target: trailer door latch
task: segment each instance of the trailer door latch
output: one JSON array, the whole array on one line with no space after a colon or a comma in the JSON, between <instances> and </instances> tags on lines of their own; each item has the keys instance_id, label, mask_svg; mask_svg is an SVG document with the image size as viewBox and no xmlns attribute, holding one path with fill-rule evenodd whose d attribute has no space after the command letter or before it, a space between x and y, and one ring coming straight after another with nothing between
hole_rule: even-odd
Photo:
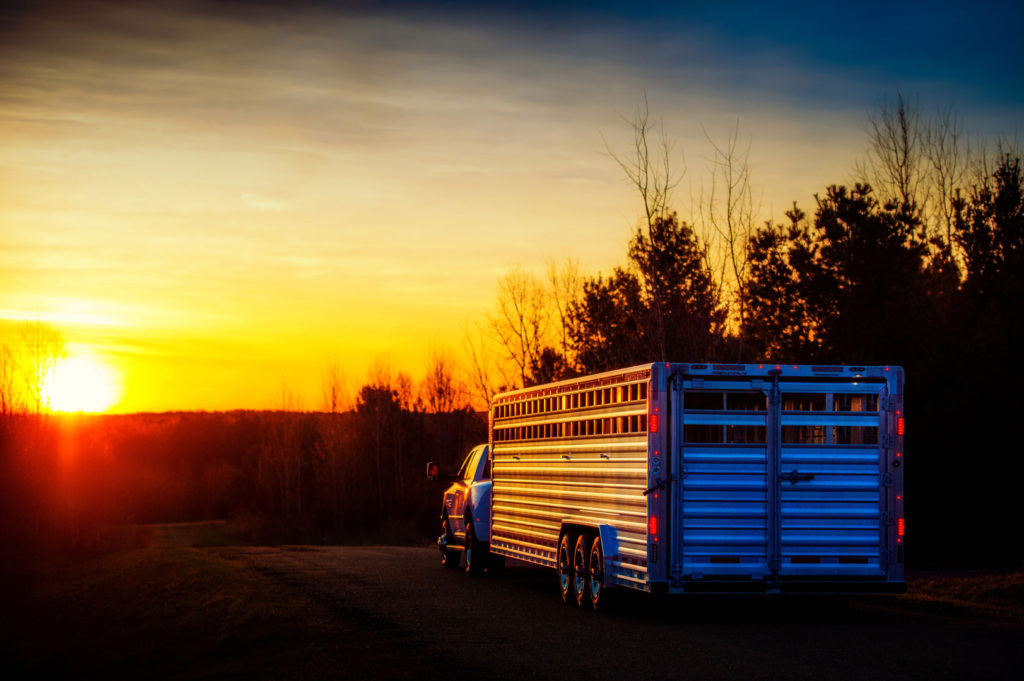
<instances>
[{"instance_id":1,"label":"trailer door latch","mask_svg":"<svg viewBox=\"0 0 1024 681\"><path fill-rule=\"evenodd\" d=\"M677 476L671 474L667 479L663 480L659 480L655 485L647 489L643 492L643 496L646 496L653 492L667 487L671 483L677 481Z\"/></svg>"}]
</instances>

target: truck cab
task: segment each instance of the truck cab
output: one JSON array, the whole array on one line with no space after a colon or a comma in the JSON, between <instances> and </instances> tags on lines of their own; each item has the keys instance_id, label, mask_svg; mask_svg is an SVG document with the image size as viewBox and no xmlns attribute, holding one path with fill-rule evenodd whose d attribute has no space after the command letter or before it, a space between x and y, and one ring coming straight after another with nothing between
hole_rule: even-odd
<instances>
[{"instance_id":1,"label":"truck cab","mask_svg":"<svg viewBox=\"0 0 1024 681\"><path fill-rule=\"evenodd\" d=\"M438 542L442 563L447 568L458 569L462 554L465 554L465 571L471 575L478 575L486 570L490 561L489 551L492 484L490 446L482 443L471 450L456 473L452 475L439 475L437 464L429 462L427 474L429 480L438 480L451 483L444 492L440 516L441 525Z\"/></svg>"}]
</instances>

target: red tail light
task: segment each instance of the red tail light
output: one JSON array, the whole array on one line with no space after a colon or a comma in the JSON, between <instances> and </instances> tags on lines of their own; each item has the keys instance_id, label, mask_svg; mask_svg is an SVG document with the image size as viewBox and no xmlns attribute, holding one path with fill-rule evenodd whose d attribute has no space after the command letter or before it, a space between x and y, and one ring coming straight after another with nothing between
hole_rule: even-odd
<instances>
[{"instance_id":1,"label":"red tail light","mask_svg":"<svg viewBox=\"0 0 1024 681\"><path fill-rule=\"evenodd\" d=\"M897 421L897 433L899 436L903 436L905 427L904 422L904 417L899 417Z\"/></svg>"},{"instance_id":2,"label":"red tail light","mask_svg":"<svg viewBox=\"0 0 1024 681\"><path fill-rule=\"evenodd\" d=\"M903 537L905 533L905 521L902 517L897 519L897 534L899 537Z\"/></svg>"},{"instance_id":3,"label":"red tail light","mask_svg":"<svg viewBox=\"0 0 1024 681\"><path fill-rule=\"evenodd\" d=\"M652 433L658 433L658 413L653 413L649 415L649 431Z\"/></svg>"},{"instance_id":4,"label":"red tail light","mask_svg":"<svg viewBox=\"0 0 1024 681\"><path fill-rule=\"evenodd\" d=\"M657 516L649 516L648 521L648 533L651 535L656 537L658 533L658 521Z\"/></svg>"}]
</instances>

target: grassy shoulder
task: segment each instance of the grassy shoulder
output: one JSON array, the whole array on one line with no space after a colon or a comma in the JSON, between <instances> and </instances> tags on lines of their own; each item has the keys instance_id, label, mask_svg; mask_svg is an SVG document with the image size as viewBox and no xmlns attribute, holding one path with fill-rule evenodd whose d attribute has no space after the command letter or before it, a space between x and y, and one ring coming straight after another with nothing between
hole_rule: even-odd
<instances>
[{"instance_id":1,"label":"grassy shoulder","mask_svg":"<svg viewBox=\"0 0 1024 681\"><path fill-rule=\"evenodd\" d=\"M908 577L908 591L903 599L937 609L956 610L1024 623L1024 571L999 571L919 573Z\"/></svg>"},{"instance_id":2,"label":"grassy shoulder","mask_svg":"<svg viewBox=\"0 0 1024 681\"><path fill-rule=\"evenodd\" d=\"M13 660L8 661L24 670L67 678L109 677L186 678L220 677L275 668L275 657L301 658L301 651L325 640L330 627L319 608L304 597L249 569L196 547L156 545L78 560L54 559L38 563L26 593L22 593L5 637Z\"/></svg>"}]
</instances>

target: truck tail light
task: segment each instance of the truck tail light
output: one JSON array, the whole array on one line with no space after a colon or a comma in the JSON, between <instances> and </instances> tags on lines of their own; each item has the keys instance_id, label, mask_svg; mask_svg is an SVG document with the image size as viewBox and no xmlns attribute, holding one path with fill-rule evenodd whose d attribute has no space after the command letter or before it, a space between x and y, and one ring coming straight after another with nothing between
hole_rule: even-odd
<instances>
[{"instance_id":1,"label":"truck tail light","mask_svg":"<svg viewBox=\"0 0 1024 681\"><path fill-rule=\"evenodd\" d=\"M897 435L902 436L904 435L905 426L904 423L904 419L902 416L897 419Z\"/></svg>"},{"instance_id":2,"label":"truck tail light","mask_svg":"<svg viewBox=\"0 0 1024 681\"><path fill-rule=\"evenodd\" d=\"M898 537L903 537L905 533L905 519L901 517L897 519L897 533Z\"/></svg>"},{"instance_id":3,"label":"truck tail light","mask_svg":"<svg viewBox=\"0 0 1024 681\"><path fill-rule=\"evenodd\" d=\"M649 431L652 433L658 433L658 413L653 413L649 415Z\"/></svg>"},{"instance_id":4,"label":"truck tail light","mask_svg":"<svg viewBox=\"0 0 1024 681\"><path fill-rule=\"evenodd\" d=\"M648 521L648 533L657 541L658 527L658 520L657 516L649 516Z\"/></svg>"}]
</instances>

